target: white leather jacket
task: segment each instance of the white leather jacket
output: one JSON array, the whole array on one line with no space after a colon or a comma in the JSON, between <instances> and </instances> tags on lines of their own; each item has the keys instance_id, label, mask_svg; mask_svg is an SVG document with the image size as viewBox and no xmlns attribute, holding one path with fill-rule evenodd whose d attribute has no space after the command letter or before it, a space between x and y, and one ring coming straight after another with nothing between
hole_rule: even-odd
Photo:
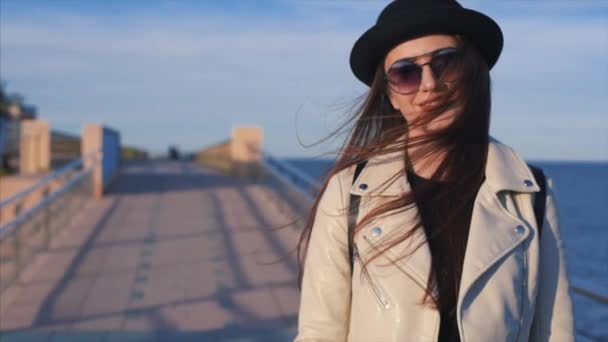
<instances>
[{"instance_id":1,"label":"white leather jacket","mask_svg":"<svg viewBox=\"0 0 608 342\"><path fill-rule=\"evenodd\" d=\"M457 306L457 322L462 342L537 341L553 341L566 342L574 340L574 321L567 274L551 179L547 177L547 203L542 236L539 240L533 208L533 195L540 189L525 162L509 147L492 138L489 147L485 181L480 188L474 204ZM304 271L299 316L297 341L353 341L370 342L437 341L440 319L438 311L420 304L431 267L431 255L422 229L409 240L393 247L384 255L368 264L369 276L361 275L360 260L355 262L352 277L348 254L347 217L345 213L351 193L361 195L359 219L380 204L410 190L405 174L389 184L381 185L403 167L401 153L393 153L371 159L352 185L354 167L333 176L320 201L313 228ZM357 234L355 240L362 258L369 257L372 246L402 230L417 214L416 207L403 212L377 219ZM398 258L406 250L423 242L409 258Z\"/></svg>"}]
</instances>

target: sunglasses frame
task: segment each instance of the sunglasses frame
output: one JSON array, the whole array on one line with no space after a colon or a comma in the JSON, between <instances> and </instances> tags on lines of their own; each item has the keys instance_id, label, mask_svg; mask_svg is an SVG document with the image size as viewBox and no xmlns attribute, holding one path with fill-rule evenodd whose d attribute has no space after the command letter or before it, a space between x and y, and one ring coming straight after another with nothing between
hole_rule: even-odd
<instances>
[{"instance_id":1,"label":"sunglasses frame","mask_svg":"<svg viewBox=\"0 0 608 342\"><path fill-rule=\"evenodd\" d=\"M398 63L404 62L408 62L418 67L422 74L423 67L427 65L431 65L434 59L438 56L444 55L444 53L448 52L457 56L461 53L461 49L458 47L443 47L427 53L421 55L400 59L391 64L387 71L384 73L384 77L390 88L397 93L405 95L413 94L419 90L422 79L420 81L417 87L410 91L406 92L398 91L395 86L396 86L390 79L388 74L393 67ZM415 63L415 61L426 56L431 56L429 61L421 64ZM437 81L441 82L443 74L438 77L435 72L431 67L431 69L433 76Z\"/></svg>"}]
</instances>

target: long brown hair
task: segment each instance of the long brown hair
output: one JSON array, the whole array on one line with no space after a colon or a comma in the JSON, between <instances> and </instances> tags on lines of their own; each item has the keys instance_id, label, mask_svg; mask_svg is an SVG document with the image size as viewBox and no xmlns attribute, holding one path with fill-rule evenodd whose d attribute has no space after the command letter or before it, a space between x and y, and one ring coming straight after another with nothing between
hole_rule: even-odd
<instances>
[{"instance_id":1,"label":"long brown hair","mask_svg":"<svg viewBox=\"0 0 608 342\"><path fill-rule=\"evenodd\" d=\"M442 213L444 218L458 217L475 198L479 185L483 182L489 135L491 100L489 68L475 46L464 37L456 36L461 55L458 76L455 86L450 88L443 104L431 113L409 123L401 113L393 108L388 97L383 64L379 65L373 82L368 92L345 125L353 124L348 138L341 149L336 162L326 178L309 214L298 244L299 280L301 284L308 245L314 224L314 220L320 199L323 195L330 179L338 173L374 156L403 151L404 168L390 179L395 179L403 174L421 159L442 158L430 179L450 182L449 192L460 197L459 204ZM405 193L396 199L372 209L354 228L355 234L377 217L406 210L430 193L423 185L416 193L416 200L413 193ZM427 124L453 107L457 112L454 119L448 126L414 138L407 134L414 126ZM374 255L366 261L363 267L395 245L411 237L417 230L423 227L419 218L412 227L393 239L376 247ZM433 295L433 289L436 284L435 272L430 272L423 301L439 306L438 298ZM464 250L451 249L443 251L447 257L464 257ZM437 231L448 229L446 225L437 227ZM406 257L417 248L400 257Z\"/></svg>"}]
</instances>

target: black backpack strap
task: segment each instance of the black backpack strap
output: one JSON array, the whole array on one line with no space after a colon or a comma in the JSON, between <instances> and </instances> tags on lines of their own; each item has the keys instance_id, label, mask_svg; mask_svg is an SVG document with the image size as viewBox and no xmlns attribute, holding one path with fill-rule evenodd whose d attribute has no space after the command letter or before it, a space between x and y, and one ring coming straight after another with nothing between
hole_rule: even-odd
<instances>
[{"instance_id":1,"label":"black backpack strap","mask_svg":"<svg viewBox=\"0 0 608 342\"><path fill-rule=\"evenodd\" d=\"M545 213L546 201L546 178L544 173L542 169L538 167L528 164L529 167L533 174L536 181L540 188L539 192L535 194L534 199L534 211L536 219L538 229L539 239L542 234L542 230Z\"/></svg>"},{"instance_id":2,"label":"black backpack strap","mask_svg":"<svg viewBox=\"0 0 608 342\"><path fill-rule=\"evenodd\" d=\"M349 257L351 268L351 276L352 273L355 255L354 254L354 229L358 215L359 209L360 199L360 195L350 194L350 198L348 212L348 245ZM356 166L352 182L354 184L365 165L366 165L367 161L363 161L359 162Z\"/></svg>"}]
</instances>

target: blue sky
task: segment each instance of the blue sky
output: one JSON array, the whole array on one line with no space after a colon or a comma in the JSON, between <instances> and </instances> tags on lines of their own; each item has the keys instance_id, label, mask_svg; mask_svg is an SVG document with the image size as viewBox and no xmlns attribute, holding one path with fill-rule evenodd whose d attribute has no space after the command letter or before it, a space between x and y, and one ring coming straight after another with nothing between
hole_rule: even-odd
<instances>
[{"instance_id":1,"label":"blue sky","mask_svg":"<svg viewBox=\"0 0 608 342\"><path fill-rule=\"evenodd\" d=\"M387 2L379 0L242 0L201 1L169 0L162 1L0 0L0 76L9 91L22 93L28 102L37 106L41 117L50 120L54 129L78 133L85 122L102 122L119 130L125 143L148 148L154 152L164 152L168 144L176 144L184 150L193 150L227 139L233 126L253 124L265 130L264 149L278 156L314 156L336 149L339 139L309 148L304 147L324 137L340 124L348 107L366 89L350 74L348 56L353 43L374 21ZM490 15L502 26L505 36L505 50L493 72L494 103L491 132L494 136L516 148L525 158L561 160L608 160L608 1L587 0L461 0L462 4Z\"/></svg>"}]
</instances>

